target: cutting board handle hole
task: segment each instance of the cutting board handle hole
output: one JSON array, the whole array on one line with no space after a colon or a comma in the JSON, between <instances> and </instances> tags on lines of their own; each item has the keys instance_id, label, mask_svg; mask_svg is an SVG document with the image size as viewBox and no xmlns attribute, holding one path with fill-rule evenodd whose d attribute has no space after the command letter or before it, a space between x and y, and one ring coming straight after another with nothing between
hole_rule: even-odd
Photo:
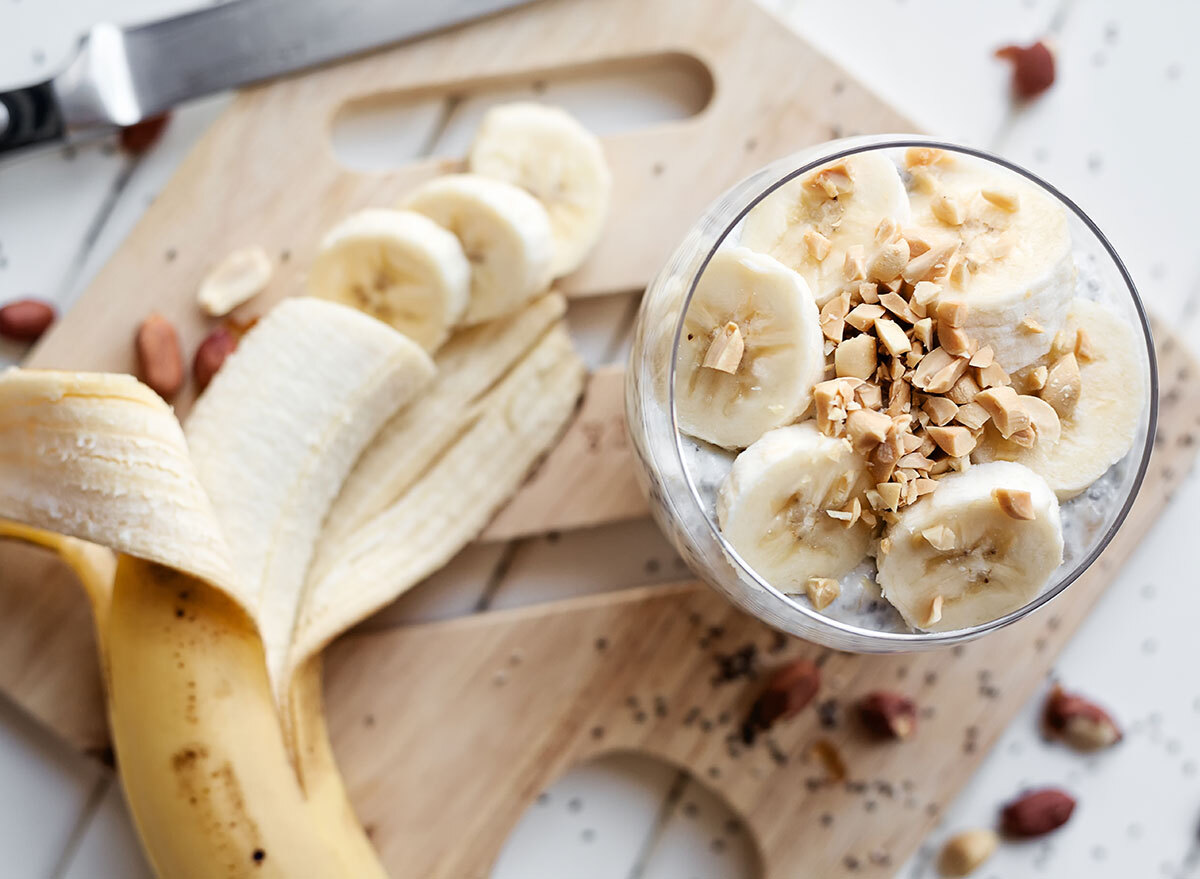
<instances>
[{"instance_id":1,"label":"cutting board handle hole","mask_svg":"<svg viewBox=\"0 0 1200 879\"><path fill-rule=\"evenodd\" d=\"M754 833L729 806L720 791L678 766L641 751L610 752L573 767L537 797L515 826L495 863L490 879L516 879L519 865L532 863L531 852L542 852L537 860L549 867L557 866L559 875L571 875L580 858L595 858L597 846L603 848L606 859L622 865L620 875L626 875L630 861L635 861L631 875L710 875L717 873L730 879L761 879L765 873L762 856ZM551 828L558 838L554 846L547 846L546 834ZM641 838L630 832L632 824L645 829ZM547 863L547 850L553 851L558 864ZM611 807L612 802L630 804L619 811ZM617 850L618 843L630 849L629 853Z\"/></svg>"},{"instance_id":2,"label":"cutting board handle hole","mask_svg":"<svg viewBox=\"0 0 1200 879\"><path fill-rule=\"evenodd\" d=\"M459 158L465 155L482 115L493 105L516 100L536 100L563 107L578 117L589 129L602 136L623 133L690 118L707 108L714 91L714 78L709 66L693 55L676 52L601 60L575 66L529 71L501 77L446 84L414 90L391 91L360 97L343 104L334 114L331 132L333 152L341 163L352 170L371 172L387 171L424 158Z\"/></svg>"}]
</instances>

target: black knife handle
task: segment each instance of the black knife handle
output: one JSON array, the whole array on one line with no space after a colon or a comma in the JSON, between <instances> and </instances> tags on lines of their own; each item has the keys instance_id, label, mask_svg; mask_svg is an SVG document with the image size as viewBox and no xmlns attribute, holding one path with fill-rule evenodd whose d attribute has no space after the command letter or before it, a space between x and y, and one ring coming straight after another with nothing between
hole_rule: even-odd
<instances>
[{"instance_id":1,"label":"black knife handle","mask_svg":"<svg viewBox=\"0 0 1200 879\"><path fill-rule=\"evenodd\" d=\"M36 144L62 140L64 136L64 124L60 108L51 81L0 93L0 154Z\"/></svg>"}]
</instances>

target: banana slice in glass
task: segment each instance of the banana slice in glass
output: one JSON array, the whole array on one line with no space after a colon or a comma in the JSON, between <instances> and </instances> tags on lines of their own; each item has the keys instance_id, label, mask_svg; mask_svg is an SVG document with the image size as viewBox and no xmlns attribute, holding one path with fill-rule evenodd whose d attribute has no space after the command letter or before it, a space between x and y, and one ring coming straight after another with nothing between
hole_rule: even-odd
<instances>
[{"instance_id":1,"label":"banana slice in glass","mask_svg":"<svg viewBox=\"0 0 1200 879\"><path fill-rule=\"evenodd\" d=\"M1021 396L1030 412L1040 440L1030 449L1004 439L989 421L982 440L971 457L976 461L1001 460L1019 461L1041 475L1062 502L1080 494L1126 454L1134 443L1146 401L1146 374L1139 355L1140 342L1133 329L1114 312L1091 300L1075 299L1070 307L1065 330L1066 350L1048 353L1046 386L1035 392L1041 396ZM1048 400L1058 404L1059 412Z\"/></svg>"},{"instance_id":2,"label":"banana slice in glass","mask_svg":"<svg viewBox=\"0 0 1200 879\"><path fill-rule=\"evenodd\" d=\"M885 598L893 604L911 627L927 631L949 631L990 622L1022 607L1040 593L1062 561L1064 547L1058 500L1044 480L1023 464L999 461L977 465L941 479L936 491L902 510L884 535L877 558L877 579Z\"/></svg>"},{"instance_id":3,"label":"banana slice in glass","mask_svg":"<svg viewBox=\"0 0 1200 879\"><path fill-rule=\"evenodd\" d=\"M717 252L699 280L683 321L676 362L675 405L679 426L687 434L729 449L745 448L769 430L796 420L809 405L814 385L823 378L825 358L818 311L804 278L772 257L740 247Z\"/></svg>"},{"instance_id":4,"label":"banana slice in glass","mask_svg":"<svg viewBox=\"0 0 1200 879\"><path fill-rule=\"evenodd\" d=\"M716 508L719 526L726 539L748 565L770 584L789 593L803 592L810 578L841 578L867 555L872 529L861 519L836 518L828 513L866 507L864 493L871 481L863 459L853 451L848 441L823 435L811 420L770 431L737 457L729 474L719 490Z\"/></svg>"},{"instance_id":5,"label":"banana slice in glass","mask_svg":"<svg viewBox=\"0 0 1200 879\"><path fill-rule=\"evenodd\" d=\"M806 281L820 305L840 291L848 279L846 265L848 252L855 247L871 248L881 223L894 229L906 224L910 211L909 200L896 164L882 152L865 152L794 179L772 193L746 215L740 239L742 245L771 255L798 272Z\"/></svg>"},{"instance_id":6,"label":"banana slice in glass","mask_svg":"<svg viewBox=\"0 0 1200 879\"><path fill-rule=\"evenodd\" d=\"M995 359L1009 374L1035 361L1049 350L1054 335L1062 328L1075 288L1076 276L1067 211L1061 203L1017 175L966 156L920 148L908 151L912 222L904 233L930 249L913 255L903 275L907 282L931 281L941 286L939 301L964 303L970 308L963 328L970 337L993 348Z\"/></svg>"}]
</instances>

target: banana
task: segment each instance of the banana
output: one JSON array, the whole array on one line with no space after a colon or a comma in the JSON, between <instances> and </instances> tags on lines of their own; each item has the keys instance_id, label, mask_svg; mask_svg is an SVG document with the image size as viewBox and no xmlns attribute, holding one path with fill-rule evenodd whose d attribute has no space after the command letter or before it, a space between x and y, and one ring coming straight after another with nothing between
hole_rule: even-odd
<instances>
[{"instance_id":1,"label":"banana","mask_svg":"<svg viewBox=\"0 0 1200 879\"><path fill-rule=\"evenodd\" d=\"M999 461L976 465L963 472L943 476L935 492L902 509L886 531L877 555L878 581L883 594L913 628L928 631L950 631L993 621L1023 606L1039 594L1062 561L1064 545L1058 502L1042 478L1021 464Z\"/></svg>"},{"instance_id":2,"label":"banana","mask_svg":"<svg viewBox=\"0 0 1200 879\"><path fill-rule=\"evenodd\" d=\"M457 238L424 215L415 212L372 208L353 214L335 226L323 239L308 276L308 289L311 295L361 309L407 335L429 352L438 349L467 309L470 294L471 266Z\"/></svg>"},{"instance_id":3,"label":"banana","mask_svg":"<svg viewBox=\"0 0 1200 879\"><path fill-rule=\"evenodd\" d=\"M810 402L814 385L823 378L825 358L817 308L804 278L771 256L741 247L718 251L700 276L683 320L676 363L675 404L679 427L686 433L724 448L745 448L769 430L798 419Z\"/></svg>"},{"instance_id":4,"label":"banana","mask_svg":"<svg viewBox=\"0 0 1200 879\"><path fill-rule=\"evenodd\" d=\"M325 515L359 455L381 427L399 409L425 389L435 374L432 361L414 342L354 309L306 296L281 302L242 339L195 405L184 427L194 469L224 530L234 566L251 591L245 602L262 630L270 676L282 702L290 679L286 659L306 574Z\"/></svg>"},{"instance_id":5,"label":"banana","mask_svg":"<svg viewBox=\"0 0 1200 879\"><path fill-rule=\"evenodd\" d=\"M474 173L506 181L528 191L542 203L549 215L555 246L550 273L556 278L569 274L580 266L600 236L607 216L613 181L599 139L562 109L531 102L518 102L494 107L485 114L469 153L468 167Z\"/></svg>"},{"instance_id":6,"label":"banana","mask_svg":"<svg viewBox=\"0 0 1200 879\"><path fill-rule=\"evenodd\" d=\"M0 375L0 516L16 522L0 524L0 535L29 539L31 527L43 531L34 541L57 549L87 583L101 637L110 724L126 796L151 863L159 876L181 879L228 877L384 877L361 828L323 821L336 797L325 791L319 806L301 790L281 729L258 630L244 603L249 591L233 569L221 529L192 468L184 437L167 404L129 376L13 370ZM118 553L115 573L107 550L82 551L84 539L107 545Z\"/></svg>"},{"instance_id":7,"label":"banana","mask_svg":"<svg viewBox=\"0 0 1200 879\"><path fill-rule=\"evenodd\" d=\"M1056 200L1016 174L971 157L924 149L909 150L908 167L913 219L906 233L923 240L930 250L913 257L903 277L911 283L928 279L941 285L939 301L965 303L969 310L963 328L969 337L993 348L995 360L1011 374L1046 354L1054 336L1062 327L1077 284L1067 209Z\"/></svg>"},{"instance_id":8,"label":"banana","mask_svg":"<svg viewBox=\"0 0 1200 879\"><path fill-rule=\"evenodd\" d=\"M318 559L327 548L339 546L402 496L437 456L463 434L480 402L565 314L567 304L560 294L548 294L505 318L460 331L435 355L437 374L427 392L398 413L378 432L348 477L329 512L317 551Z\"/></svg>"},{"instance_id":9,"label":"banana","mask_svg":"<svg viewBox=\"0 0 1200 879\"><path fill-rule=\"evenodd\" d=\"M769 254L797 271L808 283L818 304L824 304L850 280L846 268L848 252L855 247L871 248L881 223L896 229L909 219L909 200L896 165L882 152L865 152L848 158L831 167L818 169L783 185L758 204L745 217L739 244Z\"/></svg>"},{"instance_id":10,"label":"banana","mask_svg":"<svg viewBox=\"0 0 1200 879\"><path fill-rule=\"evenodd\" d=\"M496 385L469 407L459 435L449 438L435 459L421 463L420 475L398 498L343 540L323 539L306 588L306 598L293 643L292 666L300 666L351 623L359 621L443 565L468 542L475 538L563 429L582 394L586 370L574 352L564 324L558 320ZM406 434L417 443L422 432L418 423Z\"/></svg>"},{"instance_id":11,"label":"banana","mask_svg":"<svg viewBox=\"0 0 1200 879\"><path fill-rule=\"evenodd\" d=\"M730 544L751 568L775 587L790 593L802 593L811 578L839 578L858 564L867 554L873 528L857 516L850 522L828 513L867 507L863 492L872 484L864 461L845 440L824 436L810 421L771 430L738 456L718 493L716 508L719 527Z\"/></svg>"},{"instance_id":12,"label":"banana","mask_svg":"<svg viewBox=\"0 0 1200 879\"><path fill-rule=\"evenodd\" d=\"M1039 432L1041 423L1058 422L1055 440L1025 448L1002 439L990 422L972 457L979 461L998 459L1019 461L1041 475L1062 502L1082 492L1128 452L1135 440L1149 393L1148 378L1141 353L1141 341L1127 323L1107 308L1089 300L1077 299L1071 303L1064 330L1071 349L1070 353L1078 370L1079 384L1077 401L1061 415L1044 399L1024 396ZM1052 385L1037 392L1049 396ZM1047 356L1047 366L1052 366L1053 353ZM1079 345L1080 331L1087 343Z\"/></svg>"},{"instance_id":13,"label":"banana","mask_svg":"<svg viewBox=\"0 0 1200 879\"><path fill-rule=\"evenodd\" d=\"M454 234L471 264L470 300L461 323L476 324L511 312L548 287L551 280L551 262L554 252L554 239L548 213L539 201L513 184L475 174L455 174L435 178L420 187L403 201L402 207L425 215Z\"/></svg>"}]
</instances>

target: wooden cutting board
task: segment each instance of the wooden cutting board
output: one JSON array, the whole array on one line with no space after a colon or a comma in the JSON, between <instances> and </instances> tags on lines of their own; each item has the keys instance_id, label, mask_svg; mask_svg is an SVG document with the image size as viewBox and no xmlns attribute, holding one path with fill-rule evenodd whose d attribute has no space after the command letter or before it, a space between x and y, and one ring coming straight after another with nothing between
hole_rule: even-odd
<instances>
[{"instance_id":1,"label":"wooden cutting board","mask_svg":"<svg viewBox=\"0 0 1200 879\"><path fill-rule=\"evenodd\" d=\"M837 656L781 639L694 584L627 592L522 611L345 637L330 650L327 689L333 734L355 803L395 876L485 876L502 840L535 793L575 762L610 749L643 749L686 767L719 790L748 821L771 879L805 870L822 877L869 867L882 875L905 858L1048 668L1053 657L1161 507L1161 494L1190 463L1200 400L1184 379L1193 368L1181 348L1161 351L1171 385L1153 475L1129 524L1093 571L1047 612L969 648L914 657ZM208 330L193 304L194 289L212 261L236 246L255 242L288 257L254 312L297 290L320 233L351 209L393 202L417 181L457 164L426 161L389 174L355 174L337 166L327 145L330 120L344 104L391 92L464 94L477 87L666 59L711 80L711 100L693 118L604 139L616 183L612 221L592 260L563 286L572 296L619 292L644 286L709 200L757 165L838 132L912 130L912 126L760 9L743 0L548 0L539 4L421 42L248 91L212 127L80 301L32 355L28 365L129 371L133 330L151 308L175 321L189 350ZM88 611L69 574L36 550L0 546L0 689L77 747L102 753L107 743ZM579 418L520 496L492 523L494 538L614 520L643 512L624 438L619 369L595 374ZM755 693L753 682L712 683L718 658L751 644L765 667L801 652L823 657L826 679L822 712L810 711L748 750L726 739ZM901 746L868 745L846 705L858 692L893 682L925 705L922 735ZM809 750L818 738L839 751L849 770L846 780L829 784ZM996 661L1015 651L1028 657L1022 664Z\"/></svg>"}]
</instances>

